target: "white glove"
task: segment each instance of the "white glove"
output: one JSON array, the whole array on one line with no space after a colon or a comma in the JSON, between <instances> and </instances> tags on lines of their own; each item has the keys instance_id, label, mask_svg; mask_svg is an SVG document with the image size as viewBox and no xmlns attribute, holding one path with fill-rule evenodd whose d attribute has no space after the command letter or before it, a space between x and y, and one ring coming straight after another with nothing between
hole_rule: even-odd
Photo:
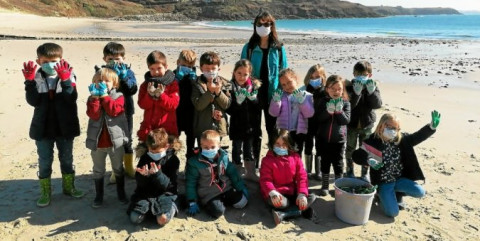
<instances>
[{"instance_id":1,"label":"white glove","mask_svg":"<svg viewBox=\"0 0 480 241\"><path fill-rule=\"evenodd\" d=\"M341 99L337 99L337 101L335 105L335 113L341 113L343 110L344 103L342 99L340 98Z\"/></svg>"},{"instance_id":2,"label":"white glove","mask_svg":"<svg viewBox=\"0 0 480 241\"><path fill-rule=\"evenodd\" d=\"M308 202L306 197L305 194L301 193L299 194L298 195L296 200L296 204L299 208L301 212L302 211L306 209L307 209Z\"/></svg>"},{"instance_id":3,"label":"white glove","mask_svg":"<svg viewBox=\"0 0 480 241\"><path fill-rule=\"evenodd\" d=\"M335 104L332 98L330 101L326 103L326 109L329 114L333 115L335 111Z\"/></svg>"},{"instance_id":4,"label":"white glove","mask_svg":"<svg viewBox=\"0 0 480 241\"><path fill-rule=\"evenodd\" d=\"M306 98L306 94L305 91L303 91L299 89L296 90L292 93L294 97L299 104L302 104Z\"/></svg>"},{"instance_id":5,"label":"white glove","mask_svg":"<svg viewBox=\"0 0 480 241\"><path fill-rule=\"evenodd\" d=\"M258 90L255 90L253 91L247 95L247 98L252 101L255 101L257 98Z\"/></svg>"},{"instance_id":6,"label":"white glove","mask_svg":"<svg viewBox=\"0 0 480 241\"><path fill-rule=\"evenodd\" d=\"M361 95L361 93L364 87L363 84L357 81L354 81L353 86L354 93L357 95Z\"/></svg>"},{"instance_id":7,"label":"white glove","mask_svg":"<svg viewBox=\"0 0 480 241\"><path fill-rule=\"evenodd\" d=\"M283 95L283 90L279 89L277 89L274 93L272 97L272 100L275 102L279 102L281 101L282 93Z\"/></svg>"},{"instance_id":8,"label":"white glove","mask_svg":"<svg viewBox=\"0 0 480 241\"><path fill-rule=\"evenodd\" d=\"M369 79L366 84L365 86L366 86L367 91L369 95L373 93L376 89L376 84L373 80Z\"/></svg>"},{"instance_id":9,"label":"white glove","mask_svg":"<svg viewBox=\"0 0 480 241\"><path fill-rule=\"evenodd\" d=\"M236 96L236 101L238 105L241 105L244 101L246 98L246 90L242 88L238 91L237 90L235 94Z\"/></svg>"}]
</instances>

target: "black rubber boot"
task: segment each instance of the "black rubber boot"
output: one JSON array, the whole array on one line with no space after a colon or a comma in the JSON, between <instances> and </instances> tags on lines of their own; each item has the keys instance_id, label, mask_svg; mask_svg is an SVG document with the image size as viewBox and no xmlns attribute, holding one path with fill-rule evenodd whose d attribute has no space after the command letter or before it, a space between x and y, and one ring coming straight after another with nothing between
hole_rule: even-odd
<instances>
[{"instance_id":1,"label":"black rubber boot","mask_svg":"<svg viewBox=\"0 0 480 241\"><path fill-rule=\"evenodd\" d=\"M272 212L275 224L277 225L281 223L284 220L288 218L292 218L297 217L302 215L302 213L297 207L297 209L286 211L277 211L273 209L272 208Z\"/></svg>"},{"instance_id":2,"label":"black rubber boot","mask_svg":"<svg viewBox=\"0 0 480 241\"><path fill-rule=\"evenodd\" d=\"M97 208L101 207L103 203L104 189L104 179L102 178L98 179L96 179L94 180L95 184L96 196L93 202L92 206L93 208Z\"/></svg>"},{"instance_id":3,"label":"black rubber boot","mask_svg":"<svg viewBox=\"0 0 480 241\"><path fill-rule=\"evenodd\" d=\"M322 196L326 196L328 195L329 187L329 175L328 173L326 174L322 174L322 185L319 195Z\"/></svg>"},{"instance_id":4,"label":"black rubber boot","mask_svg":"<svg viewBox=\"0 0 480 241\"><path fill-rule=\"evenodd\" d=\"M123 176L115 176L116 180L117 196L119 201L124 204L128 204L128 199L126 198L125 187L125 176L121 175Z\"/></svg>"}]
</instances>

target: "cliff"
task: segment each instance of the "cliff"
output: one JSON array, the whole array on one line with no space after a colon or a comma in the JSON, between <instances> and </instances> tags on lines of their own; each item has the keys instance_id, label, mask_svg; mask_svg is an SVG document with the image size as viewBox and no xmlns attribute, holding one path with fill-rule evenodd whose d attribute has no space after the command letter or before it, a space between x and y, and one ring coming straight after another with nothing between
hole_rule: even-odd
<instances>
[{"instance_id":1,"label":"cliff","mask_svg":"<svg viewBox=\"0 0 480 241\"><path fill-rule=\"evenodd\" d=\"M371 7L374 11L381 15L387 16L394 15L429 15L450 14L461 14L461 13L454 9L450 8L404 8L400 6L396 7L374 6L376 7Z\"/></svg>"}]
</instances>

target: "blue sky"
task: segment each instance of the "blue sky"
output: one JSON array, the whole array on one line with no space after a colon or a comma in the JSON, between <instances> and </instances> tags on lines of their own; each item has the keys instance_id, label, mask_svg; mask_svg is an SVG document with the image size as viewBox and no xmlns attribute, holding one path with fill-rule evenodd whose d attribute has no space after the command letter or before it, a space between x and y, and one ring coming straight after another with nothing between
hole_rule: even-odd
<instances>
[{"instance_id":1,"label":"blue sky","mask_svg":"<svg viewBox=\"0 0 480 241\"><path fill-rule=\"evenodd\" d=\"M480 11L480 0L347 0L347 1L359 3L363 5L370 6L378 6L382 5L387 6L400 6L408 8L425 7L448 7L463 11L467 10L471 10Z\"/></svg>"}]
</instances>

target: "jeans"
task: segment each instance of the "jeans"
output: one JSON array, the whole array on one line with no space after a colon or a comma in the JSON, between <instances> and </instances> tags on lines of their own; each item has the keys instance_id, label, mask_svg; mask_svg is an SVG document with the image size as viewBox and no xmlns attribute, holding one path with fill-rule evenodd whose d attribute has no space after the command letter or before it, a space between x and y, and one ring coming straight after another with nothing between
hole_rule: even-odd
<instances>
[{"instance_id":1,"label":"jeans","mask_svg":"<svg viewBox=\"0 0 480 241\"><path fill-rule=\"evenodd\" d=\"M52 168L54 149L54 144L56 144L58 152L58 156L60 163L61 172L64 174L70 174L74 172L73 167L73 153L72 155L73 147L73 138L57 137L53 139L44 138L39 141L35 141L37 148L39 167L39 178L41 179L50 177L52 172Z\"/></svg>"},{"instance_id":2,"label":"jeans","mask_svg":"<svg viewBox=\"0 0 480 241\"><path fill-rule=\"evenodd\" d=\"M254 161L254 159L252 149L253 138L248 138L244 140L232 140L232 160L234 164L240 165L242 162L241 163L241 159L242 149L243 151L243 157L244 161Z\"/></svg>"},{"instance_id":3,"label":"jeans","mask_svg":"<svg viewBox=\"0 0 480 241\"><path fill-rule=\"evenodd\" d=\"M423 187L415 182L409 179L401 177L394 182L386 183L382 183L378 185L378 193L380 200L380 202L385 214L390 217L395 217L399 214L399 209L396 197L396 192L404 193L407 196L411 196L417 198L424 197L425 191Z\"/></svg>"}]
</instances>

